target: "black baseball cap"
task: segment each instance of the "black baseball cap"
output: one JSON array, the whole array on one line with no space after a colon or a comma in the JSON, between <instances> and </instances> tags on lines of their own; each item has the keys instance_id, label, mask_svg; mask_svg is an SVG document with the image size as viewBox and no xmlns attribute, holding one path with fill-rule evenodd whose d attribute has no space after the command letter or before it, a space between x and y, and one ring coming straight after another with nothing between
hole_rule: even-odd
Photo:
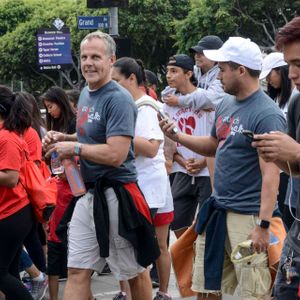
<instances>
[{"instance_id":1,"label":"black baseball cap","mask_svg":"<svg viewBox=\"0 0 300 300\"><path fill-rule=\"evenodd\" d=\"M193 71L194 67L194 63L193 59L189 56L184 54L176 54L178 55L171 56L167 65L180 67L187 70Z\"/></svg>"},{"instance_id":2,"label":"black baseball cap","mask_svg":"<svg viewBox=\"0 0 300 300\"><path fill-rule=\"evenodd\" d=\"M210 35L203 37L198 43L198 44L190 48L189 51L192 53L202 53L204 49L205 50L216 50L222 47L223 43L223 41L217 36L211 35Z\"/></svg>"}]
</instances>

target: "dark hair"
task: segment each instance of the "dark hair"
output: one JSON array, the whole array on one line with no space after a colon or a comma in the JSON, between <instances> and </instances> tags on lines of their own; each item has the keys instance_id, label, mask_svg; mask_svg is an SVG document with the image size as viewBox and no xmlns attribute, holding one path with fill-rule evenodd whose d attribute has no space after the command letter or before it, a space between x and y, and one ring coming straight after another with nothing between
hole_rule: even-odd
<instances>
[{"instance_id":1,"label":"dark hair","mask_svg":"<svg viewBox=\"0 0 300 300\"><path fill-rule=\"evenodd\" d=\"M158 80L157 75L153 72L147 69L145 69L145 73L146 79L148 84L153 85L158 85Z\"/></svg>"},{"instance_id":2,"label":"dark hair","mask_svg":"<svg viewBox=\"0 0 300 300\"><path fill-rule=\"evenodd\" d=\"M190 82L193 84L191 85L197 86L198 84L198 82L194 74L194 73L193 71L191 78L190 76ZM190 72L190 70L184 69L183 70L183 71L185 74L189 72Z\"/></svg>"},{"instance_id":3,"label":"dark hair","mask_svg":"<svg viewBox=\"0 0 300 300\"><path fill-rule=\"evenodd\" d=\"M73 89L71 90L66 90L65 92L69 100L69 101L73 103L75 108L77 108L77 106L80 94L80 91Z\"/></svg>"},{"instance_id":4,"label":"dark hair","mask_svg":"<svg viewBox=\"0 0 300 300\"><path fill-rule=\"evenodd\" d=\"M289 72L289 68L287 64L283 66L272 69L274 70L280 74L281 81L281 85L280 88L275 88L268 84L268 95L273 99L278 98L278 104L280 108L284 108L284 107L288 102L291 95L291 89L292 89L291 85L291 81L288 76Z\"/></svg>"},{"instance_id":5,"label":"dark hair","mask_svg":"<svg viewBox=\"0 0 300 300\"><path fill-rule=\"evenodd\" d=\"M14 94L7 86L0 85L0 115L4 121L3 128L11 131L15 131L20 134L23 134L25 130L31 126L32 119L31 108L29 104L23 94L18 92Z\"/></svg>"},{"instance_id":6,"label":"dark hair","mask_svg":"<svg viewBox=\"0 0 300 300\"><path fill-rule=\"evenodd\" d=\"M260 70L254 70L240 64L230 61L229 60L228 64L231 69L231 70L235 70L239 68L241 66L245 67L245 68L248 72L250 76L254 78L258 78L261 72Z\"/></svg>"},{"instance_id":7,"label":"dark hair","mask_svg":"<svg viewBox=\"0 0 300 300\"><path fill-rule=\"evenodd\" d=\"M31 125L37 132L40 138L42 140L41 127L45 127L45 123L41 116L41 113L39 108L38 103L35 97L31 94L27 92L22 92L22 93L30 105L31 106L32 120L32 125Z\"/></svg>"},{"instance_id":8,"label":"dark hair","mask_svg":"<svg viewBox=\"0 0 300 300\"><path fill-rule=\"evenodd\" d=\"M62 88L56 86L52 86L54 87L49 88L41 97L45 105L45 100L57 104L61 110L61 114L59 118L55 119L49 114L47 109L46 117L47 125L47 130L53 130L67 133L70 125L70 122L75 119L75 115L72 109L67 96L65 92Z\"/></svg>"},{"instance_id":9,"label":"dark hair","mask_svg":"<svg viewBox=\"0 0 300 300\"><path fill-rule=\"evenodd\" d=\"M284 45L287 44L294 43L292 42L299 41L300 43L300 17L295 17L288 23L283 27L279 29L276 35L276 48L280 51L281 51Z\"/></svg>"},{"instance_id":10,"label":"dark hair","mask_svg":"<svg viewBox=\"0 0 300 300\"><path fill-rule=\"evenodd\" d=\"M140 85L144 85L146 88L146 80L145 71L143 63L140 59L136 59L129 57L123 57L119 59L113 64L113 67L118 68L119 71L126 79L130 77L131 74L134 74L136 77L137 83L140 87Z\"/></svg>"}]
</instances>

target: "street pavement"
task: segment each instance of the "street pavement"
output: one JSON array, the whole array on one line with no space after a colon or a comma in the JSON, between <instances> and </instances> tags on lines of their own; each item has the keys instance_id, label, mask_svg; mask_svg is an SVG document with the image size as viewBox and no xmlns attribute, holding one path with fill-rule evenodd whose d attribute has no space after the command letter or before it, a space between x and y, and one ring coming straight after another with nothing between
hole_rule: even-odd
<instances>
[{"instance_id":1,"label":"street pavement","mask_svg":"<svg viewBox=\"0 0 300 300\"><path fill-rule=\"evenodd\" d=\"M94 274L92 278L92 290L94 297L98 300L112 300L113 296L119 292L119 287L118 283L111 274L98 276L97 274ZM176 286L176 282L174 274L172 269L171 273L169 287L169 293L173 300L182 299L178 291ZM63 300L63 293L65 282L60 282L59 287L59 300ZM238 300L238 297L233 297L225 295L222 300ZM172 231L171 233L170 238L171 245L176 239ZM189 300L196 300L197 297L192 297L188 298L183 298ZM48 294L48 292L43 300L48 300L50 299ZM153 298L158 290L159 289L153 289Z\"/></svg>"},{"instance_id":2,"label":"street pavement","mask_svg":"<svg viewBox=\"0 0 300 300\"><path fill-rule=\"evenodd\" d=\"M103 275L99 276L97 275L93 275L92 280L92 290L94 297L98 300L112 300L113 296L119 292L118 283L113 277L112 275ZM173 273L171 273L170 283L169 288L169 293L172 297L173 300L182 299L179 294L178 289L177 291L175 277ZM63 290L66 282L60 282L59 300L63 300ZM238 300L238 297L233 297L225 295L222 300ZM190 300L196 300L196 297L192 297L188 298L183 299ZM45 300L50 300L48 293L44 299ZM153 289L153 297L155 296L157 289Z\"/></svg>"}]
</instances>

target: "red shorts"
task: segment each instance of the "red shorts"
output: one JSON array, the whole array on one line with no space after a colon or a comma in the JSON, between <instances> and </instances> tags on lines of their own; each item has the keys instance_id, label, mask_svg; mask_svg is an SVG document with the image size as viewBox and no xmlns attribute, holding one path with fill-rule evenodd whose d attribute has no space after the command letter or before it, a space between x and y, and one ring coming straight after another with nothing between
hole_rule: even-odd
<instances>
[{"instance_id":1,"label":"red shorts","mask_svg":"<svg viewBox=\"0 0 300 300\"><path fill-rule=\"evenodd\" d=\"M161 226L169 224L173 221L174 217L174 212L172 211L173 212L162 213L158 213L155 215L153 223L155 227Z\"/></svg>"}]
</instances>

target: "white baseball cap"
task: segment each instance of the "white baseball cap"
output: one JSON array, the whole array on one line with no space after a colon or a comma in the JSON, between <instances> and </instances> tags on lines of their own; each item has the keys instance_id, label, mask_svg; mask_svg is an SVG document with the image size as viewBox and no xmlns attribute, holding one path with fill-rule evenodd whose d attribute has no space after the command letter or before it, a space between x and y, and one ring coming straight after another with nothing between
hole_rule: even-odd
<instances>
[{"instance_id":1,"label":"white baseball cap","mask_svg":"<svg viewBox=\"0 0 300 300\"><path fill-rule=\"evenodd\" d=\"M259 79L263 79L267 77L268 75L272 70L272 69L286 65L288 64L284 61L283 53L279 52L274 52L269 54L263 59L262 70L262 71L259 77Z\"/></svg>"},{"instance_id":2,"label":"white baseball cap","mask_svg":"<svg viewBox=\"0 0 300 300\"><path fill-rule=\"evenodd\" d=\"M240 37L230 37L223 45L220 49L216 50L203 50L204 55L209 59L213 61L220 62L227 62L231 61L249 68L255 70L262 70L262 54L258 45L247 38L247 39Z\"/></svg>"}]
</instances>

